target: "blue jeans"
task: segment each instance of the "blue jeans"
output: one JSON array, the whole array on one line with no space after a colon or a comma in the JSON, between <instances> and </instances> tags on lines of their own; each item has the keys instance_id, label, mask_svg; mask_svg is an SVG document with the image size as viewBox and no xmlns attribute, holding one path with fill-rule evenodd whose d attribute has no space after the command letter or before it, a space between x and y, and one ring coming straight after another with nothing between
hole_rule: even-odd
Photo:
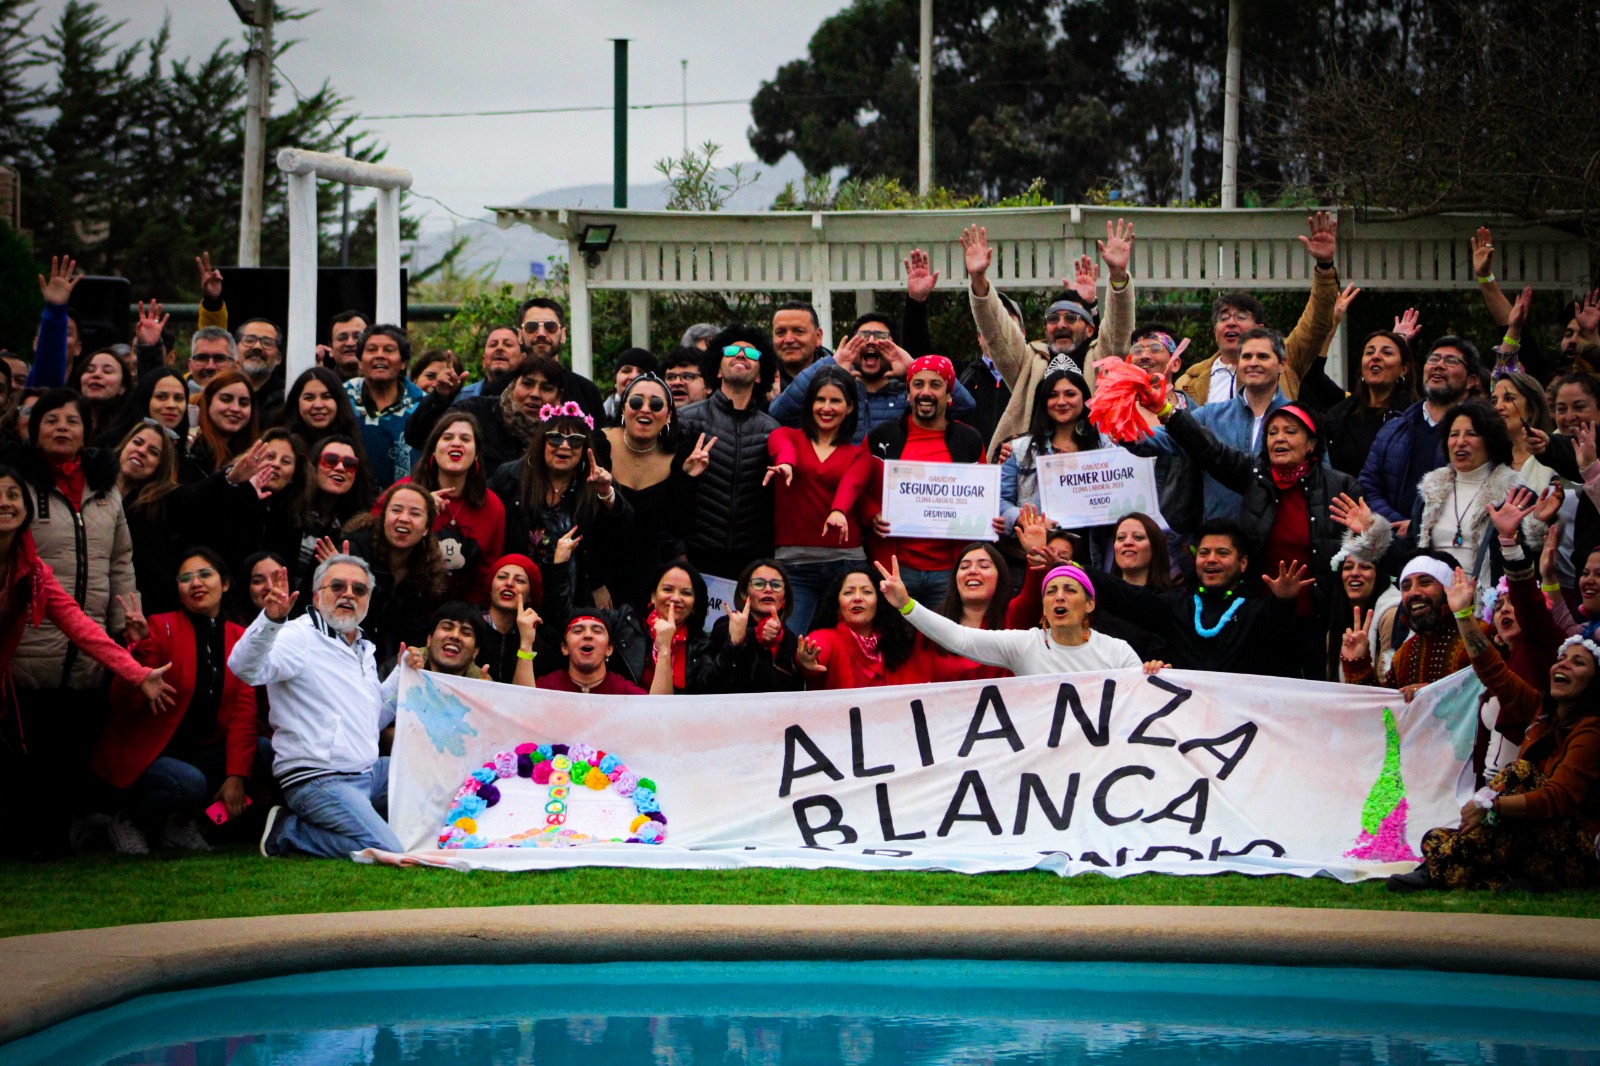
<instances>
[{"instance_id":1,"label":"blue jeans","mask_svg":"<svg viewBox=\"0 0 1600 1066\"><path fill-rule=\"evenodd\" d=\"M180 756L162 755L153 762L128 790L132 797L132 814L139 822L151 822L168 815L196 815L209 805L226 777L226 744L220 743L189 750ZM259 737L253 772L254 780L263 780L270 771L272 752L269 738Z\"/></svg>"},{"instance_id":2,"label":"blue jeans","mask_svg":"<svg viewBox=\"0 0 1600 1066\"><path fill-rule=\"evenodd\" d=\"M858 569L865 569L869 573L876 573L864 556L860 559L825 563L784 563L790 577L788 600L793 606L786 626L798 637L806 635L812 629L810 624L821 596L830 584L842 574Z\"/></svg>"},{"instance_id":3,"label":"blue jeans","mask_svg":"<svg viewBox=\"0 0 1600 1066\"><path fill-rule=\"evenodd\" d=\"M902 564L900 569L902 580L912 598L918 603L931 609L937 610L944 600L948 582L954 568L948 568L937 570L920 570L908 567Z\"/></svg>"},{"instance_id":4,"label":"blue jeans","mask_svg":"<svg viewBox=\"0 0 1600 1066\"><path fill-rule=\"evenodd\" d=\"M405 850L386 820L389 757L380 757L368 772L327 774L285 787L284 793L289 812L280 816L266 849L270 854L285 854L294 850L317 857L348 858L352 852L372 847L396 853Z\"/></svg>"}]
</instances>

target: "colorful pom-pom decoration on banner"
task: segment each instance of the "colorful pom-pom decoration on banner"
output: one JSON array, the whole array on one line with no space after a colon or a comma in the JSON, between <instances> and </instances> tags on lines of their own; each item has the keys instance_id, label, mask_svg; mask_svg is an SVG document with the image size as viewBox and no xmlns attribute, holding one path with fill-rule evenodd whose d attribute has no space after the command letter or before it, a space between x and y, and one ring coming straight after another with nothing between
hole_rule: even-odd
<instances>
[{"instance_id":1,"label":"colorful pom-pom decoration on banner","mask_svg":"<svg viewBox=\"0 0 1600 1066\"><path fill-rule=\"evenodd\" d=\"M438 837L438 847L448 850L500 847L566 847L590 843L662 843L667 835L666 816L661 811L655 781L628 769L623 760L587 744L522 744L494 753L486 763L471 771L455 794ZM599 794L611 790L631 807L625 836L597 836L569 825L576 788ZM530 786L548 789L530 817L536 823L507 837L497 838L479 828L483 813L506 799L501 788L513 786L519 801L525 801ZM520 812L523 808L515 804L510 810Z\"/></svg>"},{"instance_id":2,"label":"colorful pom-pom decoration on banner","mask_svg":"<svg viewBox=\"0 0 1600 1066\"><path fill-rule=\"evenodd\" d=\"M1163 377L1155 386L1146 372L1120 358L1105 358L1096 363L1096 378L1094 394L1089 403L1091 423L1105 435L1120 443L1133 442L1154 434L1143 415L1146 407L1159 407L1165 403L1169 384Z\"/></svg>"}]
</instances>

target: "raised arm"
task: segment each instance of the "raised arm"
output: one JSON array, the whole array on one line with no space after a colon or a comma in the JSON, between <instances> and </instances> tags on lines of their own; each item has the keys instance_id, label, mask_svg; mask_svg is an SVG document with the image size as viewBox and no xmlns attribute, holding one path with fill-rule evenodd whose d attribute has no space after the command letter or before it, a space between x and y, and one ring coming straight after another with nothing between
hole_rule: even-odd
<instances>
[{"instance_id":1,"label":"raised arm","mask_svg":"<svg viewBox=\"0 0 1600 1066\"><path fill-rule=\"evenodd\" d=\"M1328 212L1318 212L1309 218L1309 234L1299 238L1314 261L1312 288L1300 319L1284 341L1289 367L1297 377L1307 372L1315 358L1321 353L1334 328L1333 310L1340 294L1339 280L1335 262L1337 250L1337 223Z\"/></svg>"},{"instance_id":2,"label":"raised arm","mask_svg":"<svg viewBox=\"0 0 1600 1066\"><path fill-rule=\"evenodd\" d=\"M281 568L269 574L269 585L262 611L240 637L228 659L228 667L239 679L252 686L262 685L296 676L304 667L304 655L293 641L280 639L284 631L283 624L299 594L289 592L288 570Z\"/></svg>"},{"instance_id":3,"label":"raised arm","mask_svg":"<svg viewBox=\"0 0 1600 1066\"><path fill-rule=\"evenodd\" d=\"M50 277L37 276L44 302L32 366L26 380L27 387L50 388L63 386L67 380L68 303L72 290L83 275L75 273L76 263L70 256L52 257Z\"/></svg>"},{"instance_id":4,"label":"raised arm","mask_svg":"<svg viewBox=\"0 0 1600 1066\"><path fill-rule=\"evenodd\" d=\"M912 600L901 578L898 557L891 558L891 569L875 563L883 579L880 583L883 601L890 607L900 611L917 630L948 651L984 664L1015 670L1016 655L1022 642L1033 638L1032 634L1014 630L986 631L963 626Z\"/></svg>"},{"instance_id":5,"label":"raised arm","mask_svg":"<svg viewBox=\"0 0 1600 1066\"><path fill-rule=\"evenodd\" d=\"M904 261L907 295L901 321L901 342L913 359L936 351L929 327L928 301L939 279L939 272L931 270L929 256L921 248L913 249Z\"/></svg>"},{"instance_id":6,"label":"raised arm","mask_svg":"<svg viewBox=\"0 0 1600 1066\"><path fill-rule=\"evenodd\" d=\"M1469 242L1473 271L1486 307L1491 318L1497 326L1504 327L1508 324L1512 305L1505 295L1493 273L1493 252L1492 235L1489 227L1480 227Z\"/></svg>"}]
</instances>

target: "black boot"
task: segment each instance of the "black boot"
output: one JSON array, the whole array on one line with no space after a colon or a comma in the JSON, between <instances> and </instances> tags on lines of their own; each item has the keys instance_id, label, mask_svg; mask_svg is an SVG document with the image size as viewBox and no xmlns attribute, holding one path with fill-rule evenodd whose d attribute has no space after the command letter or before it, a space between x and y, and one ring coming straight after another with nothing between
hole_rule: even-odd
<instances>
[{"instance_id":1,"label":"black boot","mask_svg":"<svg viewBox=\"0 0 1600 1066\"><path fill-rule=\"evenodd\" d=\"M1390 875L1386 882L1389 891L1402 893L1424 891L1434 887L1424 867L1420 866L1409 873Z\"/></svg>"}]
</instances>

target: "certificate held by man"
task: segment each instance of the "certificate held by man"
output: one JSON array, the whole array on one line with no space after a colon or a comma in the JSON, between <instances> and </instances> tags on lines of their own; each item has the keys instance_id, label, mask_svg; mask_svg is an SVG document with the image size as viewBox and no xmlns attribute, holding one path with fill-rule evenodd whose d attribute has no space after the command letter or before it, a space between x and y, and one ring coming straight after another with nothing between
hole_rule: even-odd
<instances>
[{"instance_id":1,"label":"certificate held by man","mask_svg":"<svg viewBox=\"0 0 1600 1066\"><path fill-rule=\"evenodd\" d=\"M892 460L884 462L882 516L889 524L893 536L959 540L996 540L992 521L1000 511L1000 466L991 464L931 463Z\"/></svg>"},{"instance_id":2,"label":"certificate held by man","mask_svg":"<svg viewBox=\"0 0 1600 1066\"><path fill-rule=\"evenodd\" d=\"M1168 528L1160 512L1152 459L1133 455L1119 448L1106 448L1073 453L1061 453L1039 456L1036 463L1040 508L1049 519L1063 528L1083 528L1113 524L1129 513L1140 512L1150 515L1162 528Z\"/></svg>"}]
</instances>

